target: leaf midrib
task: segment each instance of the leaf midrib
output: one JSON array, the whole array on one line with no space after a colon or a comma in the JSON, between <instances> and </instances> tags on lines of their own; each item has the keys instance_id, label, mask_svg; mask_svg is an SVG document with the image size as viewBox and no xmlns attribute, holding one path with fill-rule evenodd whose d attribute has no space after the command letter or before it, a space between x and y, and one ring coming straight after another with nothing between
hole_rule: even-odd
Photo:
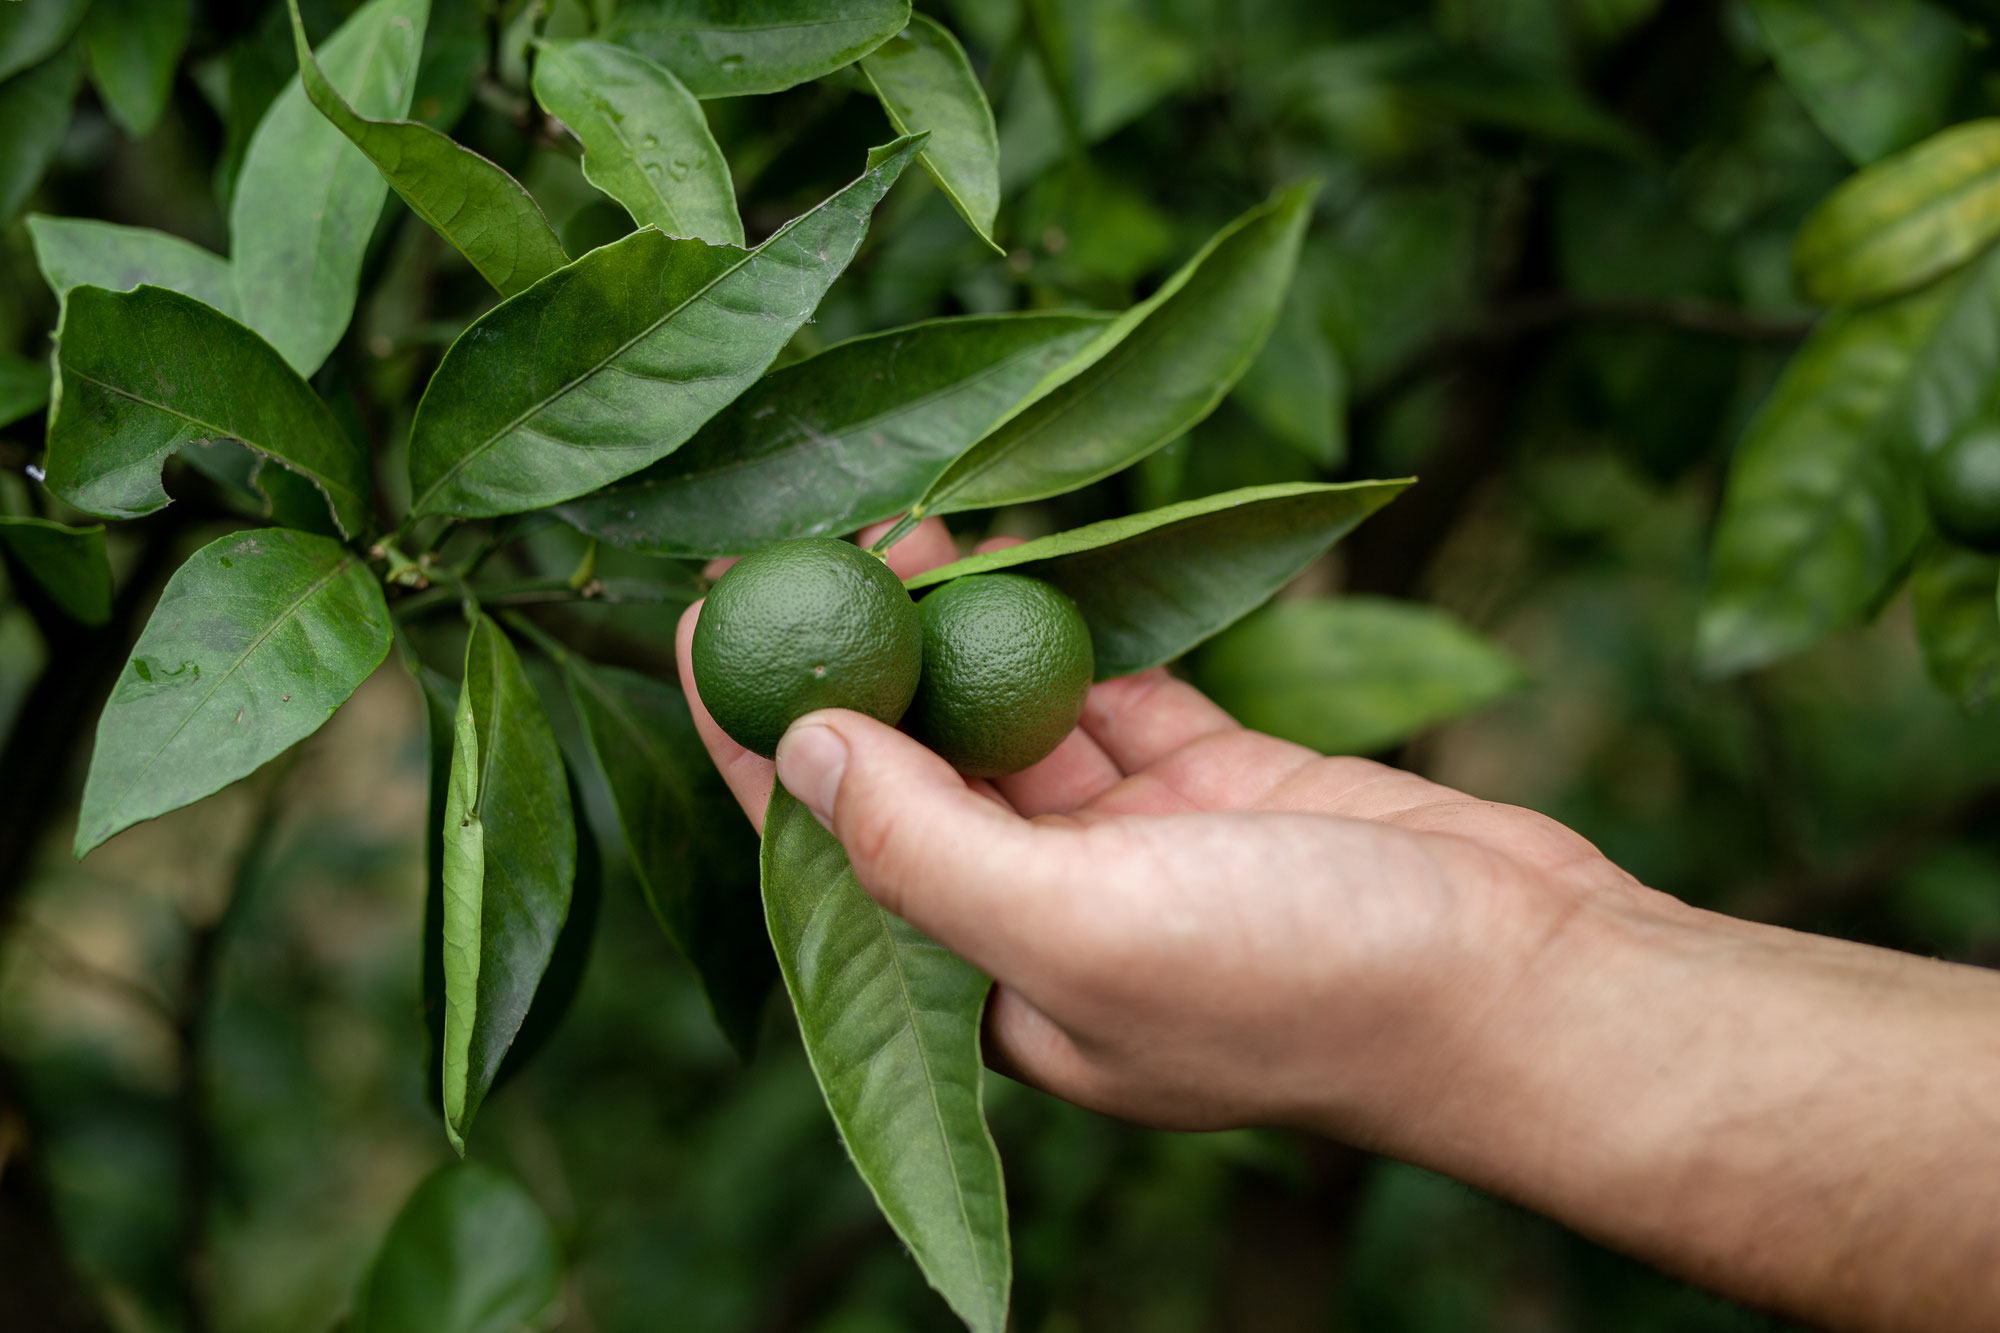
<instances>
[{"instance_id":1,"label":"leaf midrib","mask_svg":"<svg viewBox=\"0 0 2000 1333\"><path fill-rule=\"evenodd\" d=\"M846 446L847 438L923 409L994 376L1018 362L1046 350L1049 339L998 360L968 376L898 406L852 422L825 429L809 427L812 433L798 442L763 453L739 455L706 468L697 468L669 477L635 482L631 487L616 487L611 491L672 488L786 460L809 453ZM798 414L788 414L790 422L802 423Z\"/></svg>"},{"instance_id":2,"label":"leaf midrib","mask_svg":"<svg viewBox=\"0 0 2000 1333\"><path fill-rule=\"evenodd\" d=\"M217 678L216 682L187 713L180 722L147 759L111 806L114 813L122 808L132 792L184 730L201 713L241 666L283 625L292 619L303 605L345 572L353 563L353 556L344 552L339 562L276 616Z\"/></svg>"},{"instance_id":3,"label":"leaf midrib","mask_svg":"<svg viewBox=\"0 0 2000 1333\"><path fill-rule=\"evenodd\" d=\"M908 1024L923 1072L926 1092L931 1105L939 1144L952 1180L954 1202L957 1204L980 1290L984 1294L990 1285L966 1199L966 1192L945 1126L945 1116L937 1095L937 1084L920 1025L917 1021L918 1009L911 993L889 913L863 891L862 895L872 911L891 960Z\"/></svg>"},{"instance_id":4,"label":"leaf midrib","mask_svg":"<svg viewBox=\"0 0 2000 1333\"><path fill-rule=\"evenodd\" d=\"M605 356L548 395L542 397L462 454L414 503L412 511L421 515L437 493L499 442L617 360L712 290L715 286L741 270L753 258L834 201L830 200L791 221L754 249L745 250L743 256ZM657 234L671 241L694 240L700 244L723 248L697 238L676 238L655 230ZM845 194L844 188L835 198Z\"/></svg>"}]
</instances>

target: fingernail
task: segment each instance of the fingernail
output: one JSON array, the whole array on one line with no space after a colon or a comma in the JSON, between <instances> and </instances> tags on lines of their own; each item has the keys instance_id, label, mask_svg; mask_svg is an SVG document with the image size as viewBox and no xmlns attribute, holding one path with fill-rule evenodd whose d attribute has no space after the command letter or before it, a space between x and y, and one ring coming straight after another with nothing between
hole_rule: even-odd
<instances>
[{"instance_id":1,"label":"fingernail","mask_svg":"<svg viewBox=\"0 0 2000 1333\"><path fill-rule=\"evenodd\" d=\"M814 814L822 824L829 827L835 802L849 756L847 744L834 730L824 725L811 724L792 728L782 739L776 754L777 775L784 786Z\"/></svg>"}]
</instances>

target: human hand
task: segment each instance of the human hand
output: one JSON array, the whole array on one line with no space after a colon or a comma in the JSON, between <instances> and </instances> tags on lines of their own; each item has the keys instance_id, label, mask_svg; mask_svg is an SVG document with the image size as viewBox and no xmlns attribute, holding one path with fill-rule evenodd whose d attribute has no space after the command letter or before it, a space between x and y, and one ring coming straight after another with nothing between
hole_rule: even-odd
<instances>
[{"instance_id":1,"label":"human hand","mask_svg":"<svg viewBox=\"0 0 2000 1333\"><path fill-rule=\"evenodd\" d=\"M964 779L910 737L858 714L830 710L797 723L780 749L774 772L845 844L859 881L886 906L997 979L986 1022L989 1059L1007 1071L1070 1100L1147 1124L1184 1129L1268 1122L1309 1125L1377 1143L1386 1106L1407 1104L1417 1083L1445 1076L1467 1031L1590 895L1643 892L1577 835L1529 811L1474 800L1415 776L1361 759L1329 757L1243 728L1191 686L1157 670L1093 687L1080 728L1039 765L993 782ZM702 738L750 817L761 825L775 765L731 742L701 708L686 656L698 605L681 622L681 665ZM956 554L934 519L890 550L890 565L906 577Z\"/></svg>"},{"instance_id":2,"label":"human hand","mask_svg":"<svg viewBox=\"0 0 2000 1333\"><path fill-rule=\"evenodd\" d=\"M1709 1287L1836 1329L1985 1330L2000 1302L2000 1170L1989 1108L2000 1105L2000 979L1989 973L1717 916L1644 888L1562 825L1361 759L1328 757L1242 728L1193 688L1159 670L1094 686L1079 729L1040 765L994 782L967 781L910 737L854 712L824 711L796 721L770 762L730 742L701 707L686 656L699 605L680 622L680 665L700 734L747 814L760 826L775 776L837 835L861 884L880 902L996 979L985 1026L989 1062L1060 1097L1141 1123L1183 1130L1266 1123L1314 1129L1484 1186ZM888 553L903 576L953 558L949 535L931 520Z\"/></svg>"}]
</instances>

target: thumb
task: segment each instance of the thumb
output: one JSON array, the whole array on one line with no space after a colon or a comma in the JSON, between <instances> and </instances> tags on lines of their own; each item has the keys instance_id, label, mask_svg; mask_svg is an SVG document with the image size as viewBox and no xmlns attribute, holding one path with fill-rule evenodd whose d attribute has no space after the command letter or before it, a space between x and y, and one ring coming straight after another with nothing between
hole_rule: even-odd
<instances>
[{"instance_id":1,"label":"thumb","mask_svg":"<svg viewBox=\"0 0 2000 1333\"><path fill-rule=\"evenodd\" d=\"M802 717L790 727L776 751L777 779L839 838L862 887L881 905L994 977L1018 981L1021 969L1035 970L1033 940L1050 938L1051 914L1070 912L1075 837L1070 830L1034 825L972 789L945 761L908 736L865 715L844 710L825 710Z\"/></svg>"}]
</instances>

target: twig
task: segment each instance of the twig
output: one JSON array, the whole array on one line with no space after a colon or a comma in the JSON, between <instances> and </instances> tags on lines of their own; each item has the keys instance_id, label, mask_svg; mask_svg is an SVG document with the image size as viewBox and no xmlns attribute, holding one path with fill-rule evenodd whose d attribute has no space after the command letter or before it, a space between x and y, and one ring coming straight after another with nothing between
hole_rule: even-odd
<instances>
[{"instance_id":1,"label":"twig","mask_svg":"<svg viewBox=\"0 0 2000 1333\"><path fill-rule=\"evenodd\" d=\"M692 590L686 586L658 584L644 581L590 579L581 587L572 587L567 578L541 578L483 586L466 585L483 607L525 606L577 602L648 605L683 603L692 599ZM458 587L439 587L398 600L392 609L396 617L407 620L461 604L461 593Z\"/></svg>"}]
</instances>

